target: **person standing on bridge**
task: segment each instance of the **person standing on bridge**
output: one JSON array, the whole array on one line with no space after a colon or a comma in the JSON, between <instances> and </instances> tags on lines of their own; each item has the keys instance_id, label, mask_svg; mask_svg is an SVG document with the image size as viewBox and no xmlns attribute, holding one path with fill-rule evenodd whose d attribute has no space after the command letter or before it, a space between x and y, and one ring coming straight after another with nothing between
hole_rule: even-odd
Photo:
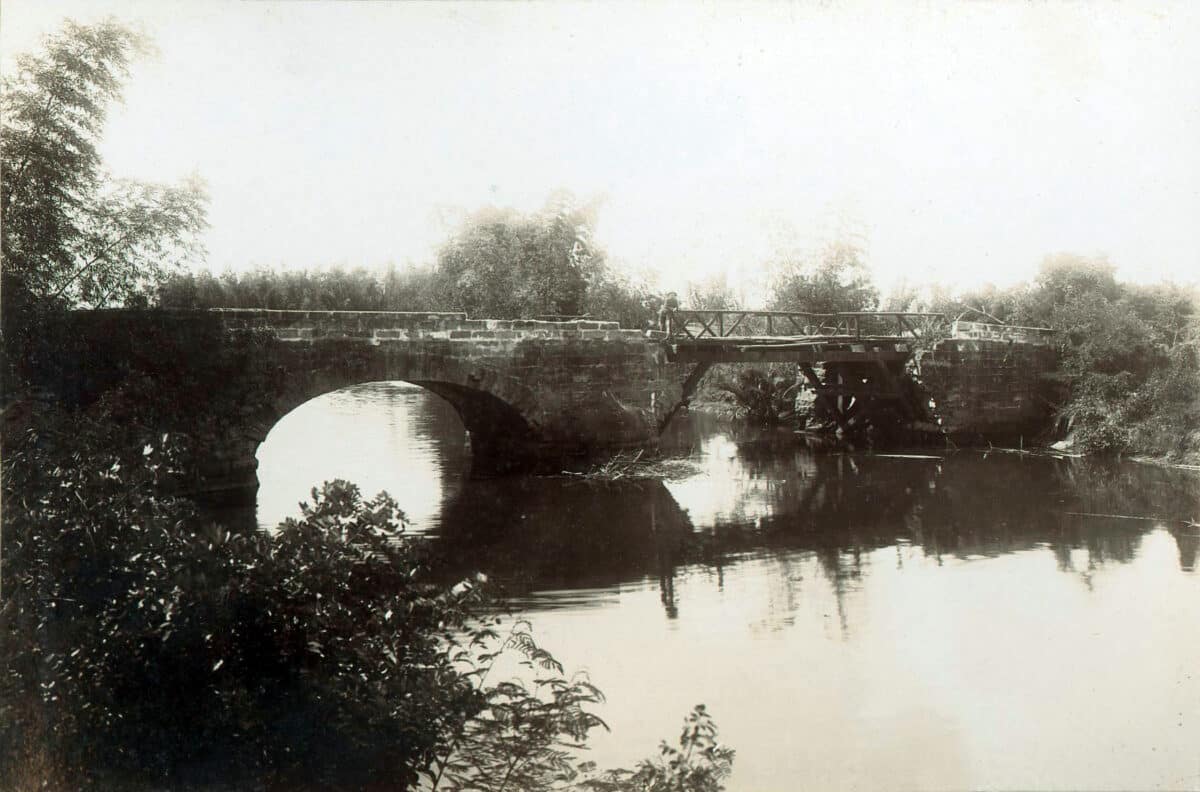
<instances>
[{"instance_id":1,"label":"person standing on bridge","mask_svg":"<svg viewBox=\"0 0 1200 792\"><path fill-rule=\"evenodd\" d=\"M676 292L672 291L667 293L658 315L659 329L664 332L673 333L675 328L674 312L678 309L679 304Z\"/></svg>"}]
</instances>

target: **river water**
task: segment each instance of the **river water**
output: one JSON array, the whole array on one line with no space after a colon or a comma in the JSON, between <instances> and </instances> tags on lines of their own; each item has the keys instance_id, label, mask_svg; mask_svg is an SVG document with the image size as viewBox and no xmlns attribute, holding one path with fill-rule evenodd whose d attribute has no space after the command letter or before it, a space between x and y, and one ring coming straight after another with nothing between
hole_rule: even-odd
<instances>
[{"instance_id":1,"label":"river water","mask_svg":"<svg viewBox=\"0 0 1200 792\"><path fill-rule=\"evenodd\" d=\"M724 742L738 751L730 790L963 788L1200 789L1200 532L1200 478L1195 473L1133 464L1112 465L965 450L897 456L809 451L791 433L749 431L693 414L678 420L664 446L690 463L676 480L594 482L567 476L470 481L467 437L454 411L437 397L405 383L377 383L339 391L303 405L278 423L260 449L258 522L269 526L294 513L313 485L332 478L350 479L369 495L385 489L399 501L417 531L432 535L460 571L483 569L507 585L539 641L572 671L583 670L608 698L599 713L612 729L593 738L591 757L603 766L630 765L677 735L682 717L698 702L709 706Z\"/></svg>"}]
</instances>

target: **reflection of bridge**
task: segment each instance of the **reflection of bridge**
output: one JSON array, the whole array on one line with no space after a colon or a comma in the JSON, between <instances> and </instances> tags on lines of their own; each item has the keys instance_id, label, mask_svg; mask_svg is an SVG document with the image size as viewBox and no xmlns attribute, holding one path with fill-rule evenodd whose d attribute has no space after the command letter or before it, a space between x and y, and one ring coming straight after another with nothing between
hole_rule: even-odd
<instances>
[{"instance_id":1,"label":"reflection of bridge","mask_svg":"<svg viewBox=\"0 0 1200 792\"><path fill-rule=\"evenodd\" d=\"M716 572L740 559L770 556L784 566L807 555L816 558L840 599L844 582L863 574L862 558L881 548L915 547L936 560L994 557L1027 550L1050 549L1061 571L1085 576L1097 565L1130 563L1153 522L1073 515L1084 506L1116 514L1168 513L1169 518L1189 518L1200 503L1191 474L1158 468L1127 469L1061 460L958 454L939 460L819 453L797 449L789 436L766 432L739 442L729 464L699 475L694 481L580 481L572 477L468 482L445 506L438 531L441 552L457 575L486 565L521 591L599 589L656 577L669 615L676 612L673 581L680 568L698 564ZM1195 570L1200 537L1180 529L1172 532L1182 570ZM1079 567L1075 549L1086 550L1087 563ZM791 585L791 574L781 574L778 584Z\"/></svg>"},{"instance_id":2,"label":"reflection of bridge","mask_svg":"<svg viewBox=\"0 0 1200 792\"><path fill-rule=\"evenodd\" d=\"M198 490L251 498L257 486L255 450L278 419L301 403L324 393L367 381L402 380L425 387L452 403L470 434L476 473L559 463L562 455L598 449L652 445L713 362L795 362L832 417L845 427L878 409L891 409L911 420L919 410L905 367L915 342L939 318L935 315L894 313L821 315L773 312L680 311L676 333L621 329L615 322L469 319L462 313L419 313L217 310L213 311L91 311L72 314L74 345L62 349L60 393L83 403L98 397L103 389L134 374L155 384L154 400L186 409L158 409L160 427L189 434L202 460L194 483ZM1021 400L1030 366L1013 356L1011 343L990 340L932 359L934 373L969 371L971 393L994 393L1001 407Z\"/></svg>"}]
</instances>

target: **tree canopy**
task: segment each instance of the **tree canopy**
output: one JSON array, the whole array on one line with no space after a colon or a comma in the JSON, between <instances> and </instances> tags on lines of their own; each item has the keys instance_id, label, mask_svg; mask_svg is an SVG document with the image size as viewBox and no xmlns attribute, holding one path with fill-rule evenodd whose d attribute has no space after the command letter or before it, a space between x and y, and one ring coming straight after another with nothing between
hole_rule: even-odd
<instances>
[{"instance_id":1,"label":"tree canopy","mask_svg":"<svg viewBox=\"0 0 1200 792\"><path fill-rule=\"evenodd\" d=\"M774 281L770 303L772 309L824 313L872 310L878 305L879 295L864 261L862 249L851 241L828 242L814 255L803 256L787 255L776 263L777 274Z\"/></svg>"},{"instance_id":2,"label":"tree canopy","mask_svg":"<svg viewBox=\"0 0 1200 792\"><path fill-rule=\"evenodd\" d=\"M34 301L103 307L144 293L172 266L199 252L198 235L205 225L206 197L202 184L194 178L175 186L115 179L104 170L98 147L110 105L119 99L132 59L149 51L149 43L143 36L111 18L89 26L69 21L45 39L42 53L18 56L15 73L4 81L2 106L4 119L0 139L4 177L0 195L6 303L21 294Z\"/></svg>"},{"instance_id":3,"label":"tree canopy","mask_svg":"<svg viewBox=\"0 0 1200 792\"><path fill-rule=\"evenodd\" d=\"M527 216L512 210L485 209L471 216L439 251L437 261L437 290L443 303L474 316L509 318L543 315L575 315L583 313L589 284L598 278L604 269L604 252L593 242L594 212L578 206L567 196L554 196L541 211Z\"/></svg>"}]
</instances>

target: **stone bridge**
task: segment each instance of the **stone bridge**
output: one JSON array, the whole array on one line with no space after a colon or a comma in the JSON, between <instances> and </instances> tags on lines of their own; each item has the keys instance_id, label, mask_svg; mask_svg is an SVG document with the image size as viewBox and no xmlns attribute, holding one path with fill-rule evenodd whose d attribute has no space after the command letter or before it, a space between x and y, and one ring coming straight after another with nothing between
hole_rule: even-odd
<instances>
[{"instance_id":1,"label":"stone bridge","mask_svg":"<svg viewBox=\"0 0 1200 792\"><path fill-rule=\"evenodd\" d=\"M566 458L604 450L651 447L710 366L718 362L794 363L841 428L897 413L908 422L924 417L926 393L940 406L942 433L961 437L1023 430L1045 420L1038 378L1054 367L1053 353L1035 328L1016 328L1026 335L1012 338L1012 329L978 324L953 328L951 337L914 356L913 342L923 338L912 327L867 336L863 323L902 315L846 314L785 337L749 330L747 335L667 333L621 329L616 322L470 319L463 313L281 311L224 309L207 311L108 310L72 312L62 338L46 340L57 367L46 387L68 401L84 406L111 393L126 394L115 418L159 431L177 430L190 438L195 452L189 491L230 501L253 499L257 489L257 449L278 420L305 401L348 386L375 381L406 381L440 395L455 408L470 436L474 476L520 469L560 470ZM701 321L708 328L723 326L720 317ZM769 323L780 317L760 311ZM910 384L914 374L925 390Z\"/></svg>"},{"instance_id":2,"label":"stone bridge","mask_svg":"<svg viewBox=\"0 0 1200 792\"><path fill-rule=\"evenodd\" d=\"M684 385L696 364L670 363L663 333L620 329L616 322L470 319L460 313L325 312L224 309L209 311L92 311L73 314L74 334L89 340L64 370L91 372L65 389L97 391L132 372L142 372L153 381L161 399L173 402L169 421L197 441L199 471L191 489L233 501L252 498L257 486L257 448L277 421L302 403L326 393L364 382L400 380L424 387L453 404L470 436L474 474L488 475L516 468L560 468L564 458L595 450L651 446L684 397Z\"/></svg>"}]
</instances>

